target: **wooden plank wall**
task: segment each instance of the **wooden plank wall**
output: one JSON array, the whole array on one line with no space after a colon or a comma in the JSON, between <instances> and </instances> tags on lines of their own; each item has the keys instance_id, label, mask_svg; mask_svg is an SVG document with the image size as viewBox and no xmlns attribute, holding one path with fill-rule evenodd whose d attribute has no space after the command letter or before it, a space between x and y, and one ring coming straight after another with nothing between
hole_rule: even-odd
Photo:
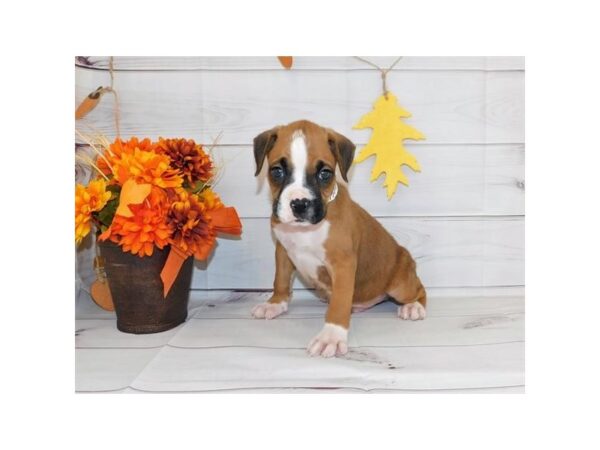
<instances>
[{"instance_id":1,"label":"wooden plank wall","mask_svg":"<svg viewBox=\"0 0 600 450\"><path fill-rule=\"evenodd\" d=\"M417 259L419 272L428 287L450 287L523 286L524 282L524 61L522 57L405 57L388 77L388 86L414 116L406 121L426 134L428 140L407 145L422 165L420 175L406 170L411 184L409 188L401 187L389 203L380 182L368 183L371 161L355 166L350 173L351 196L378 218ZM216 188L226 203L236 206L245 224L242 240L221 240L209 264L197 264L193 285L196 289L265 289L271 287L273 272L273 244L268 225L269 203L264 170L258 178L253 178L252 138L266 128L303 118L331 127L351 138L360 147L368 142L370 131L351 129L361 115L370 110L374 99L381 93L379 72L351 57L297 57L292 71L283 70L275 57L115 57L115 86L121 98L121 136L183 136L209 144L220 132L224 133L213 154L224 175ZM91 91L109 82L108 57L77 57L76 62L76 103ZM115 134L112 103L106 100L78 125L83 129L90 126L112 138ZM383 66L390 64L394 57L376 57L372 60Z\"/></svg>"}]
</instances>

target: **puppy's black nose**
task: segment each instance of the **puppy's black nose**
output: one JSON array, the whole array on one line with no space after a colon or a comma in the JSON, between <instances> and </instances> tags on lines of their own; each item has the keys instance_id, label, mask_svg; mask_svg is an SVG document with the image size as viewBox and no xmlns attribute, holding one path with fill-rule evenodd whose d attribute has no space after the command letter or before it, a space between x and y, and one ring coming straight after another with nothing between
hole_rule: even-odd
<instances>
[{"instance_id":1,"label":"puppy's black nose","mask_svg":"<svg viewBox=\"0 0 600 450\"><path fill-rule=\"evenodd\" d=\"M290 204L292 211L294 215L295 216L299 218L305 213L308 208L309 204L309 200L306 198L302 198L304 199L295 199L290 202Z\"/></svg>"}]
</instances>

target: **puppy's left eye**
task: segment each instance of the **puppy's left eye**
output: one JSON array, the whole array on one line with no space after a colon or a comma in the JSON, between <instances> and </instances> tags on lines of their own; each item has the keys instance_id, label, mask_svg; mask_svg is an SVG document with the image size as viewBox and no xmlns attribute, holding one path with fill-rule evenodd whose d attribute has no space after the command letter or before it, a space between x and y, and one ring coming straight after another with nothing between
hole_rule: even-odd
<instances>
[{"instance_id":1,"label":"puppy's left eye","mask_svg":"<svg viewBox=\"0 0 600 450\"><path fill-rule=\"evenodd\" d=\"M317 175L320 182L325 183L329 181L333 176L333 172L331 170L327 169L322 169Z\"/></svg>"}]
</instances>

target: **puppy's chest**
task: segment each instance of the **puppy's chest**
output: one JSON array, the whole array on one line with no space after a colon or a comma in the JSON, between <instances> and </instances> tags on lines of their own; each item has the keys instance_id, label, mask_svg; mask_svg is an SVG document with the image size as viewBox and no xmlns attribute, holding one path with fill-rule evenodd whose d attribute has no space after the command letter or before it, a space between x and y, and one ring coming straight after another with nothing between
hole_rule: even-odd
<instances>
[{"instance_id":1,"label":"puppy's chest","mask_svg":"<svg viewBox=\"0 0 600 450\"><path fill-rule=\"evenodd\" d=\"M330 225L328 221L323 221L318 224L313 226L297 226L281 224L275 225L273 229L276 238L286 250L287 253L299 273L308 281L316 282L318 279L318 269L325 265L326 254L325 247L325 243L327 239Z\"/></svg>"}]
</instances>

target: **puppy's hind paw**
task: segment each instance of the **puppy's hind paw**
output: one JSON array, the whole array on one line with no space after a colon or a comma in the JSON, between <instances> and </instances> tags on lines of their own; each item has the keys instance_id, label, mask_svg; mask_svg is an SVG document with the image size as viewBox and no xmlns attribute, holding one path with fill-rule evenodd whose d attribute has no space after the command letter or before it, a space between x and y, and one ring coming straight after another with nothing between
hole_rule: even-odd
<instances>
[{"instance_id":1,"label":"puppy's hind paw","mask_svg":"<svg viewBox=\"0 0 600 450\"><path fill-rule=\"evenodd\" d=\"M426 312L425 308L422 304L417 301L409 303L399 306L398 311L398 317L404 320L423 320L426 316Z\"/></svg>"},{"instance_id":2,"label":"puppy's hind paw","mask_svg":"<svg viewBox=\"0 0 600 450\"><path fill-rule=\"evenodd\" d=\"M281 302L279 303L262 303L257 305L252 309L251 313L254 318L261 319L265 319L269 320L274 318L282 314L288 310L287 302Z\"/></svg>"}]
</instances>

